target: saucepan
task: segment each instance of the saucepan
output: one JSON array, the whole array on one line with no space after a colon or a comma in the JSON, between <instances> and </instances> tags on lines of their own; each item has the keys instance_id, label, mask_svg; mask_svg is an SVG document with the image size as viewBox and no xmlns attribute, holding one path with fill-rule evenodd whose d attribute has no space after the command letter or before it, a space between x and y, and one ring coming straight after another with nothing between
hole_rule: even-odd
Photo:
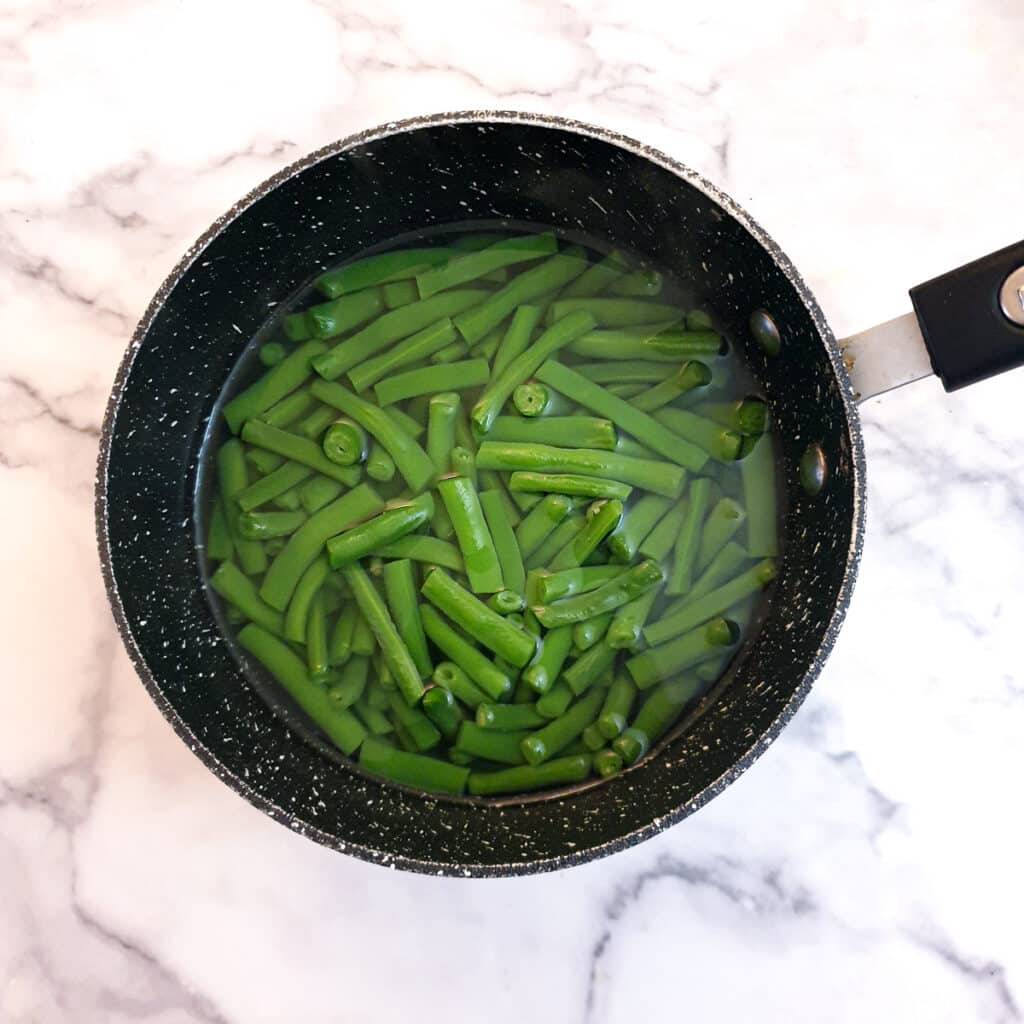
<instances>
[{"instance_id":1,"label":"saucepan","mask_svg":"<svg viewBox=\"0 0 1024 1024\"><path fill-rule=\"evenodd\" d=\"M866 469L856 402L934 371L949 390L1024 363L1024 242L910 290L915 313L838 344L814 298L784 253L741 207L688 168L634 140L569 120L514 113L469 112L418 118L373 129L314 152L258 187L213 224L165 280L136 329L117 376L103 428L96 491L96 519L104 577L119 632L149 693L178 734L215 774L265 813L323 844L377 863L430 873L485 876L528 873L578 864L638 842L690 815L748 768L797 711L831 650L851 597L863 537ZM378 243L440 225L497 219L553 226L639 252L694 286L758 376L778 433L782 462L785 546L767 615L727 672L660 752L604 784L540 799L486 803L432 798L382 783L330 760L316 743L306 742L252 689L220 630L203 584L194 526L200 449L219 392L235 360L274 308L318 272Z\"/></svg>"}]
</instances>

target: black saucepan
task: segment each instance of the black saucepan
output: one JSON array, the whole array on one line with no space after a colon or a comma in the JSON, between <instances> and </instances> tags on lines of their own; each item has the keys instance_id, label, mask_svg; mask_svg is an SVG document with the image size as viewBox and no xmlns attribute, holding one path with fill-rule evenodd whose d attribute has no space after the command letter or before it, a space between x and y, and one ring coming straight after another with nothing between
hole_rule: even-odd
<instances>
[{"instance_id":1,"label":"black saucepan","mask_svg":"<svg viewBox=\"0 0 1024 1024\"><path fill-rule=\"evenodd\" d=\"M527 874L593 859L644 839L691 813L735 779L778 734L806 695L832 646L851 595L864 521L864 455L854 395L842 354L817 304L788 259L740 207L687 168L634 141L585 125L530 114L464 113L417 119L372 130L316 152L267 181L215 222L167 278L141 320L117 376L103 429L96 496L97 529L106 585L121 636L149 693L172 726L212 771L264 812L324 844L375 862L432 873L478 875ZM695 287L758 374L778 429L784 463L786 545L768 614L727 674L661 751L605 784L533 801L486 804L429 798L375 781L326 756L322 745L301 739L249 685L220 630L203 587L194 526L199 451L220 388L241 351L277 304L329 265L397 236L448 223L498 219L560 226L643 254ZM957 271L912 292L931 363L950 389L1024 361L1024 276L1010 273L1024 262L1024 245ZM905 328L862 337L846 356L878 365L878 346L890 346L895 376L908 377L906 347L921 341Z\"/></svg>"}]
</instances>

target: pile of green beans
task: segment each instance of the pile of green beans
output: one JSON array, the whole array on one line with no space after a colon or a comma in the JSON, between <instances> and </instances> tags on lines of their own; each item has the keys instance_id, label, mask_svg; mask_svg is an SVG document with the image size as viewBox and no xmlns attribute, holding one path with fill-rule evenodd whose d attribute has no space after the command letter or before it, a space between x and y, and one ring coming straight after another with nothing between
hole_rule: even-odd
<instances>
[{"instance_id":1,"label":"pile of green beans","mask_svg":"<svg viewBox=\"0 0 1024 1024\"><path fill-rule=\"evenodd\" d=\"M611 778L644 757L724 672L752 620L756 597L775 575L779 538L775 456L767 408L707 312L682 303L671 279L616 252L597 257L548 233L531 234L470 233L351 261L319 276L316 299L281 318L279 335L259 348L249 383L222 405L226 437L208 459L215 485L202 540L210 582L246 656L263 667L329 740L370 774L426 792L493 797Z\"/></svg>"}]
</instances>

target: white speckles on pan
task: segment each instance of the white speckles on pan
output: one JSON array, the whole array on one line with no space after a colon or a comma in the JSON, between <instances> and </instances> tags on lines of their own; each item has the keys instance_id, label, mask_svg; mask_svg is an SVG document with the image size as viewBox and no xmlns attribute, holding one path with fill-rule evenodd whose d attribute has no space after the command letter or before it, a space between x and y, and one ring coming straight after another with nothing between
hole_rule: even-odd
<instances>
[{"instance_id":1,"label":"white speckles on pan","mask_svg":"<svg viewBox=\"0 0 1024 1024\"><path fill-rule=\"evenodd\" d=\"M849 600L863 529L863 450L853 396L834 340L814 300L784 255L742 210L693 172L632 140L573 122L512 113L466 112L391 124L327 147L270 179L225 214L189 251L158 292L135 332L116 379L103 430L96 493L97 528L105 581L119 630L144 683L161 711L206 765L240 794L288 827L339 850L392 867L457 875L499 875L557 869L634 844L691 813L727 785L763 751L799 706L831 648ZM606 785L528 803L482 806L426 798L354 774L293 734L247 684L217 626L203 592L191 526L198 452L217 393L242 348L273 307L319 270L366 248L439 224L496 217L573 229L643 252L695 286L741 344L764 385L784 450L787 545L769 616L728 675L662 751ZM828 486L813 499L799 485L798 462L809 443L821 444L829 463ZM783 336L782 352L769 360L749 336L749 314L760 307L771 313Z\"/></svg>"}]
</instances>

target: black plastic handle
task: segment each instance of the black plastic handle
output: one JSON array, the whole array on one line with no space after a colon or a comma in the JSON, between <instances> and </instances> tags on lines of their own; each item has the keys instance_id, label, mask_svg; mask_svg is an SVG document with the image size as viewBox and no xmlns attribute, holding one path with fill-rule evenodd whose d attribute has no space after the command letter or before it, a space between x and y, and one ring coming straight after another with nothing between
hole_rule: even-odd
<instances>
[{"instance_id":1,"label":"black plastic handle","mask_svg":"<svg viewBox=\"0 0 1024 1024\"><path fill-rule=\"evenodd\" d=\"M915 287L909 293L933 367L947 391L952 391L1011 369L1024 365L1024 325L1016 323L1003 311L999 295L1008 276L1024 267L1024 245L1022 241Z\"/></svg>"}]
</instances>

